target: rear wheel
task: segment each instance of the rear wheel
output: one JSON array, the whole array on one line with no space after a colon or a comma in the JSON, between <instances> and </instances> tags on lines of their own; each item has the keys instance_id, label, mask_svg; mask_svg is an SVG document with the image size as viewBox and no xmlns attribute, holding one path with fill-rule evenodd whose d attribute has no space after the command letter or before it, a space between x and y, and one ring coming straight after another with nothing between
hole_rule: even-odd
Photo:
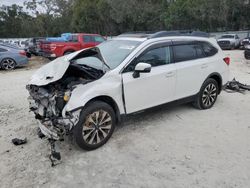
<instances>
[{"instance_id":1,"label":"rear wheel","mask_svg":"<svg viewBox=\"0 0 250 188\"><path fill-rule=\"evenodd\" d=\"M11 70L15 69L16 65L16 63L13 59L9 58L6 58L2 60L1 63L1 68L5 70Z\"/></svg>"},{"instance_id":2,"label":"rear wheel","mask_svg":"<svg viewBox=\"0 0 250 188\"><path fill-rule=\"evenodd\" d=\"M214 104L216 102L219 91L219 87L217 81L211 78L210 78L206 80L202 86L200 91L194 103L194 106L199 109L207 109L211 108Z\"/></svg>"},{"instance_id":3,"label":"rear wheel","mask_svg":"<svg viewBox=\"0 0 250 188\"><path fill-rule=\"evenodd\" d=\"M88 106L82 110L79 121L75 127L73 132L77 145L83 149L88 150L93 150L105 144L109 139L112 135L116 124L115 113L111 106L106 103L100 101L96 101L91 103Z\"/></svg>"}]
</instances>

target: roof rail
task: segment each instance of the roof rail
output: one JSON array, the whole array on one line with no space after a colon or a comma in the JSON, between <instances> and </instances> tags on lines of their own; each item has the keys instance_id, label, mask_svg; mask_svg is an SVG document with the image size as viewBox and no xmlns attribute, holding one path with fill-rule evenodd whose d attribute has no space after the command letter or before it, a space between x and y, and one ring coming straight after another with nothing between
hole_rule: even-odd
<instances>
[{"instance_id":1,"label":"roof rail","mask_svg":"<svg viewBox=\"0 0 250 188\"><path fill-rule=\"evenodd\" d=\"M203 37L207 38L210 37L210 34L205 32L200 31L184 30L178 30L174 31L161 31L157 32L151 31L141 31L129 32L123 33L117 36L120 37L131 37L142 38L146 38L150 39L163 37L176 36L188 36Z\"/></svg>"},{"instance_id":2,"label":"roof rail","mask_svg":"<svg viewBox=\"0 0 250 188\"><path fill-rule=\"evenodd\" d=\"M117 36L120 37L130 37L143 38L147 38L154 33L156 32L146 31L136 31L134 32L126 32L119 35Z\"/></svg>"},{"instance_id":3,"label":"roof rail","mask_svg":"<svg viewBox=\"0 0 250 188\"><path fill-rule=\"evenodd\" d=\"M206 37L206 38L210 37L209 33L204 32L200 31L192 31L186 30L182 30L180 31L160 31L153 34L148 37L148 38L152 39L153 38L165 37L172 36L191 36L202 37Z\"/></svg>"}]
</instances>

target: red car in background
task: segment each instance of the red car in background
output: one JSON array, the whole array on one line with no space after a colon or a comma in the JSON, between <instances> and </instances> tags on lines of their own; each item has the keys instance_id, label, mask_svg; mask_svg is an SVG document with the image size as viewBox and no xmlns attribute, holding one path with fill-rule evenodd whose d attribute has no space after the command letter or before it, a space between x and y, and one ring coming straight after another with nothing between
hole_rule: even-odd
<instances>
[{"instance_id":1,"label":"red car in background","mask_svg":"<svg viewBox=\"0 0 250 188\"><path fill-rule=\"evenodd\" d=\"M105 38L98 34L77 33L76 33L74 34L72 34L69 41L51 41L53 42L46 41L42 41L40 45L41 50L42 52L42 56L46 57L50 59L54 59L61 56L66 55L79 50L91 47L93 47L99 44L104 41L105 41Z\"/></svg>"}]
</instances>

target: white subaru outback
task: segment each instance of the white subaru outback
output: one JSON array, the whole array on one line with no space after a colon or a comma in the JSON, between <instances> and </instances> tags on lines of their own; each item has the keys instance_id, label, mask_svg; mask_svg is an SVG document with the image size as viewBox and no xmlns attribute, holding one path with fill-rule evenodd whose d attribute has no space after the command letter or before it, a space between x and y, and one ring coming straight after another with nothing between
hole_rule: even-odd
<instances>
[{"instance_id":1,"label":"white subaru outback","mask_svg":"<svg viewBox=\"0 0 250 188\"><path fill-rule=\"evenodd\" d=\"M35 113L35 117L38 121L40 130L45 136L51 140L61 140L67 135L72 133L78 145L82 148L88 150L96 149L106 143L111 136L116 125L120 120L121 115L126 115L171 102L192 102L194 106L200 109L208 109L212 107L221 91L223 85L228 82L230 59L223 54L215 39L202 36L196 36L197 32L192 33L185 36L181 34L174 34L170 32L160 32L152 34L125 34L102 43L96 47L79 51L57 59L39 69L32 77L27 86L29 93L30 109Z\"/></svg>"}]
</instances>

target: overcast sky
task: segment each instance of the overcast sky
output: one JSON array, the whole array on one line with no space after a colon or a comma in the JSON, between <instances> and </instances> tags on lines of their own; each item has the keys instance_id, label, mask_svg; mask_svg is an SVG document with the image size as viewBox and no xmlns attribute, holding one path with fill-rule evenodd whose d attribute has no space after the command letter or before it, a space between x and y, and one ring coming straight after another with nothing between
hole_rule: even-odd
<instances>
[{"instance_id":1,"label":"overcast sky","mask_svg":"<svg viewBox=\"0 0 250 188\"><path fill-rule=\"evenodd\" d=\"M14 4L23 5L23 2L26 0L0 0L0 6L5 5L10 5Z\"/></svg>"}]
</instances>

